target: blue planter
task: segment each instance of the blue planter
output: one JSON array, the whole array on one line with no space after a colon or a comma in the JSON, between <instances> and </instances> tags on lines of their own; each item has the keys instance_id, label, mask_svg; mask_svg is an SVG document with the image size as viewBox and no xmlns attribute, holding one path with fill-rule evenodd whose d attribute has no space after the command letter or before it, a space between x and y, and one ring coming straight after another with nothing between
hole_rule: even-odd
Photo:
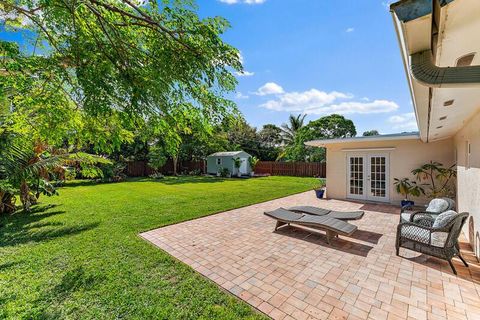
<instances>
[{"instance_id":1,"label":"blue planter","mask_svg":"<svg viewBox=\"0 0 480 320\"><path fill-rule=\"evenodd\" d=\"M401 202L401 206L403 207L408 205L410 206L414 206L414 201L408 200L402 200Z\"/></svg>"},{"instance_id":2,"label":"blue planter","mask_svg":"<svg viewBox=\"0 0 480 320\"><path fill-rule=\"evenodd\" d=\"M324 195L325 190L323 189L316 189L314 190L316 194L316 196L317 198L322 199Z\"/></svg>"}]
</instances>

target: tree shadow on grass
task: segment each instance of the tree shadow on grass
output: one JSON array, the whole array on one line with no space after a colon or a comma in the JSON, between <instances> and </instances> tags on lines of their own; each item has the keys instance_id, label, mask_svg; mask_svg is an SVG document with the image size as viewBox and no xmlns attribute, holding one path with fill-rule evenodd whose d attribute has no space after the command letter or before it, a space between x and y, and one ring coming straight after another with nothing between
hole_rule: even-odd
<instances>
[{"instance_id":1,"label":"tree shadow on grass","mask_svg":"<svg viewBox=\"0 0 480 320\"><path fill-rule=\"evenodd\" d=\"M50 319L59 319L63 317L61 312L51 306L57 306L67 299L73 294L77 292L94 290L96 286L107 279L103 276L93 275L86 272L83 266L76 266L67 271L63 275L59 283L52 287L46 289L35 302L35 305L39 306L39 309L31 311L27 318Z\"/></svg>"},{"instance_id":2,"label":"tree shadow on grass","mask_svg":"<svg viewBox=\"0 0 480 320\"><path fill-rule=\"evenodd\" d=\"M176 177L172 176L169 176L162 179L140 178L130 179L127 181L138 182L144 182L157 183L167 185L190 184L194 184L217 183L227 181L240 181L245 179L224 178L220 177L186 176L180 176Z\"/></svg>"},{"instance_id":3,"label":"tree shadow on grass","mask_svg":"<svg viewBox=\"0 0 480 320\"><path fill-rule=\"evenodd\" d=\"M66 226L61 222L39 222L42 220L57 215L65 213L65 211L55 210L57 211L47 211L56 207L51 205L49 206L38 206L32 209L31 213L21 212L11 215L3 217L1 221L0 234L0 247L5 247L34 242L43 242L61 237L73 235L96 228L100 223L93 223L71 226Z\"/></svg>"}]
</instances>

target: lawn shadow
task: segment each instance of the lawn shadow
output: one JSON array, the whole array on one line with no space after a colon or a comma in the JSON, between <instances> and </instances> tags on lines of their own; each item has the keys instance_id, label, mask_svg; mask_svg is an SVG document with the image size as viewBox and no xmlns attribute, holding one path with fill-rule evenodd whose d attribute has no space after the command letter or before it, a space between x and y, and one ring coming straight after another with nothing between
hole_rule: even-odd
<instances>
[{"instance_id":1,"label":"lawn shadow","mask_svg":"<svg viewBox=\"0 0 480 320\"><path fill-rule=\"evenodd\" d=\"M104 281L106 277L102 276L95 276L87 273L82 266L78 266L65 272L59 283L50 288L44 290L35 301L36 305L42 306L40 310L32 310L32 314L26 318L51 319L58 319L63 318L62 312L52 307L60 305L77 291L87 291L94 290L96 285Z\"/></svg>"},{"instance_id":2,"label":"lawn shadow","mask_svg":"<svg viewBox=\"0 0 480 320\"><path fill-rule=\"evenodd\" d=\"M167 185L190 184L194 184L217 183L227 181L240 181L245 179L227 178L218 177L190 176L180 176L176 177L168 176L162 179L142 178L133 180L129 179L129 181L142 182L154 182Z\"/></svg>"},{"instance_id":3,"label":"lawn shadow","mask_svg":"<svg viewBox=\"0 0 480 320\"><path fill-rule=\"evenodd\" d=\"M65 213L65 211L57 210L48 211L58 206L52 205L46 206L35 206L30 213L21 211L11 215L2 217L0 231L0 247L5 247L34 242L41 242L50 240L61 237L73 235L98 227L99 223L93 223L71 226L66 226L61 222L53 221L39 222L47 218Z\"/></svg>"},{"instance_id":4,"label":"lawn shadow","mask_svg":"<svg viewBox=\"0 0 480 320\"><path fill-rule=\"evenodd\" d=\"M273 232L275 233L309 242L318 245L340 251L365 257L367 256L369 252L373 247L359 243L348 240L348 237L341 236L337 238L332 239L330 246L327 242L327 238L325 234L309 229L300 228L295 226L289 225L281 228Z\"/></svg>"}]
</instances>

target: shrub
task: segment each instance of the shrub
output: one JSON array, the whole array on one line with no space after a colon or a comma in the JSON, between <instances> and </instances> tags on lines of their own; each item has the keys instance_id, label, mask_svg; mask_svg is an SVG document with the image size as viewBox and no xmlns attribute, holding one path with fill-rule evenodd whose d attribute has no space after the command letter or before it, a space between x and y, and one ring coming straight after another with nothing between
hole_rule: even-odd
<instances>
[{"instance_id":1,"label":"shrub","mask_svg":"<svg viewBox=\"0 0 480 320\"><path fill-rule=\"evenodd\" d=\"M164 175L160 173L154 173L148 176L151 178L154 179L163 179L164 177Z\"/></svg>"}]
</instances>

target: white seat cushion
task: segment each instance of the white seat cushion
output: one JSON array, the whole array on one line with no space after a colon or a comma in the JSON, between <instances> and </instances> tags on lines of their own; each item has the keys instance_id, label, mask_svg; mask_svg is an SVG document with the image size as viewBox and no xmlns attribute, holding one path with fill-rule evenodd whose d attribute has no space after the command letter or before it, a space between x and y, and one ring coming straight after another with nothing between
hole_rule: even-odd
<instances>
[{"instance_id":1,"label":"white seat cushion","mask_svg":"<svg viewBox=\"0 0 480 320\"><path fill-rule=\"evenodd\" d=\"M411 213L405 212L403 213L401 213L401 220L405 222L411 221L410 220Z\"/></svg>"},{"instance_id":2,"label":"white seat cushion","mask_svg":"<svg viewBox=\"0 0 480 320\"><path fill-rule=\"evenodd\" d=\"M444 199L440 199L439 198L431 200L426 210L428 212L437 213L439 214L446 211L449 207L449 203Z\"/></svg>"},{"instance_id":3,"label":"white seat cushion","mask_svg":"<svg viewBox=\"0 0 480 320\"><path fill-rule=\"evenodd\" d=\"M457 214L456 212L452 210L447 210L449 211L444 212L437 216L437 217L434 222L433 227L434 228L441 228L445 227L448 223L454 219ZM438 247L444 247L446 241L448 236L448 232L434 232L433 231L432 236L431 244Z\"/></svg>"}]
</instances>

